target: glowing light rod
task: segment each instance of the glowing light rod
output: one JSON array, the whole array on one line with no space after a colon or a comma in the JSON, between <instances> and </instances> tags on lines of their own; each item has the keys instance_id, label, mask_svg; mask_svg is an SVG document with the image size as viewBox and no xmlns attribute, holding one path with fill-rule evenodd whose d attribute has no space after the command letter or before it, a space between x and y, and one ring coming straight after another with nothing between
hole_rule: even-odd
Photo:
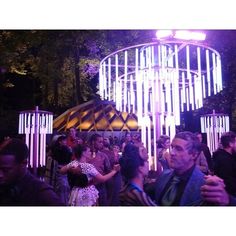
<instances>
[{"instance_id":1,"label":"glowing light rod","mask_svg":"<svg viewBox=\"0 0 236 236\"><path fill-rule=\"evenodd\" d=\"M141 130L142 141L148 149L150 159L150 163L155 163L152 159L151 154L156 155L156 145L151 149L151 143L155 144L160 135L164 134L169 135L171 139L174 137L176 126L180 125L180 112L197 109L203 106L203 98L213 95L221 91L222 87L221 62L220 54L215 50L198 42L189 40L185 41L173 37L181 33L176 30L171 39L166 39L155 42L128 47L112 53L103 59L100 64L99 85L101 86L99 91L101 98L114 101L118 110L125 112L132 112L138 115L138 124ZM191 38L197 35L192 33Z\"/></svg>"},{"instance_id":2,"label":"glowing light rod","mask_svg":"<svg viewBox=\"0 0 236 236\"><path fill-rule=\"evenodd\" d=\"M18 134L25 134L25 141L30 153L29 157L28 166L32 168L35 175L37 172L37 168L40 166L45 166L46 158L46 134L52 134L53 130L53 113L46 111L38 110L38 106L33 110L21 111L19 115L19 121Z\"/></svg>"}]
</instances>

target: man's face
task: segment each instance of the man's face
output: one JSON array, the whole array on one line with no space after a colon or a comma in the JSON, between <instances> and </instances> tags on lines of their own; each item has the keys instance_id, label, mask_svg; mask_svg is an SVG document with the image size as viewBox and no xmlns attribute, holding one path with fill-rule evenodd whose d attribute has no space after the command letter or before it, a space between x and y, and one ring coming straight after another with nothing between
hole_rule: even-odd
<instances>
[{"instance_id":1,"label":"man's face","mask_svg":"<svg viewBox=\"0 0 236 236\"><path fill-rule=\"evenodd\" d=\"M110 142L109 138L104 138L103 141L104 147L109 147L110 146Z\"/></svg>"},{"instance_id":2,"label":"man's face","mask_svg":"<svg viewBox=\"0 0 236 236\"><path fill-rule=\"evenodd\" d=\"M101 137L97 137L97 138L94 143L94 146L96 150L101 150L103 147L103 138Z\"/></svg>"},{"instance_id":3,"label":"man's face","mask_svg":"<svg viewBox=\"0 0 236 236\"><path fill-rule=\"evenodd\" d=\"M129 142L133 139L132 138L130 134L127 134L126 137L126 141Z\"/></svg>"},{"instance_id":4,"label":"man's face","mask_svg":"<svg viewBox=\"0 0 236 236\"><path fill-rule=\"evenodd\" d=\"M69 132L69 136L74 138L75 136L76 138L76 130L74 128L70 128Z\"/></svg>"},{"instance_id":5,"label":"man's face","mask_svg":"<svg viewBox=\"0 0 236 236\"><path fill-rule=\"evenodd\" d=\"M195 155L193 154L189 154L188 145L188 141L178 138L174 138L171 144L171 148L170 155L171 153L170 160L170 167L174 169L178 174L182 174L193 166L195 162Z\"/></svg>"},{"instance_id":6,"label":"man's face","mask_svg":"<svg viewBox=\"0 0 236 236\"><path fill-rule=\"evenodd\" d=\"M14 182L18 179L19 173L20 175L21 164L17 163L16 163L14 155L0 155L0 185L8 185Z\"/></svg>"}]
</instances>

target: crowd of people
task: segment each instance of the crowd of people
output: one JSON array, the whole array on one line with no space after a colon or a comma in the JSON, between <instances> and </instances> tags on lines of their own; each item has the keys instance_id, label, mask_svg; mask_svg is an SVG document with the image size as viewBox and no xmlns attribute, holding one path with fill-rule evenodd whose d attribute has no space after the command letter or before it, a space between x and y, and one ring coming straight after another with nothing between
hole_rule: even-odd
<instances>
[{"instance_id":1,"label":"crowd of people","mask_svg":"<svg viewBox=\"0 0 236 236\"><path fill-rule=\"evenodd\" d=\"M46 172L43 180L31 174L27 166L29 151L26 145L22 140L14 138L8 138L1 143L0 148L0 206L7 206L236 206L236 135L233 131L225 133L221 136L219 148L211 155L208 146L204 144L200 133L193 133L188 131L178 132L172 140L166 135L161 135L157 141L156 173L150 182L149 158L147 150L144 146L138 134L127 133L121 143L95 133L87 140L78 137L76 129L71 127L66 134L58 134L53 137L47 151L47 161Z\"/></svg>"}]
</instances>

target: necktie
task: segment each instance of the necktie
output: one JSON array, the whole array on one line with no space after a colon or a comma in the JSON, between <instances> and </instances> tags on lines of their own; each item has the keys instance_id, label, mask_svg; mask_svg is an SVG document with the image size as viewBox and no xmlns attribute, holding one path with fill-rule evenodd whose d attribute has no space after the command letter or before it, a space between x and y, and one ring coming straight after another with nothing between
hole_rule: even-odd
<instances>
[{"instance_id":1,"label":"necktie","mask_svg":"<svg viewBox=\"0 0 236 236\"><path fill-rule=\"evenodd\" d=\"M162 198L161 202L163 206L171 206L175 200L177 194L178 188L178 186L180 182L180 178L178 176L174 176L169 187L164 194Z\"/></svg>"}]
</instances>

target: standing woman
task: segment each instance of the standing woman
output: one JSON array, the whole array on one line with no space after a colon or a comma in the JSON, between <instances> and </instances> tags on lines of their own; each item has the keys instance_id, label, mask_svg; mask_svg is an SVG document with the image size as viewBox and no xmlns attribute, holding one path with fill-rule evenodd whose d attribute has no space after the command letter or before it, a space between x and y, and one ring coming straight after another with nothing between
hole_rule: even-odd
<instances>
[{"instance_id":1,"label":"standing woman","mask_svg":"<svg viewBox=\"0 0 236 236\"><path fill-rule=\"evenodd\" d=\"M166 135L161 135L157 141L157 162L159 162L161 164L163 172L164 171L167 169L170 169L170 164L169 166L170 159L170 155L169 151L170 145L170 137Z\"/></svg>"},{"instance_id":2,"label":"standing woman","mask_svg":"<svg viewBox=\"0 0 236 236\"><path fill-rule=\"evenodd\" d=\"M144 192L143 187L144 183L144 179L148 174L149 171L147 150L143 147L138 147L132 144L127 144L124 149L123 155L120 159L121 170L121 174L124 176L125 184L121 190L119 196L121 206L154 206L156 205L146 193Z\"/></svg>"},{"instance_id":3,"label":"standing woman","mask_svg":"<svg viewBox=\"0 0 236 236\"><path fill-rule=\"evenodd\" d=\"M65 167L61 168L61 173L65 174L76 168L80 173L88 175L87 176L89 184L88 185L83 187L81 186L75 185L72 189L70 194L69 203L70 206L95 206L97 205L97 201L99 196L98 191L94 185L94 183L102 183L113 177L119 170L119 165L115 165L112 171L109 173L105 175L101 175L95 167L91 164L87 163L87 159L91 158L91 151L89 146L85 145L79 145L74 148L74 151L76 159L71 162L67 165ZM79 175L78 178L80 178Z\"/></svg>"}]
</instances>

